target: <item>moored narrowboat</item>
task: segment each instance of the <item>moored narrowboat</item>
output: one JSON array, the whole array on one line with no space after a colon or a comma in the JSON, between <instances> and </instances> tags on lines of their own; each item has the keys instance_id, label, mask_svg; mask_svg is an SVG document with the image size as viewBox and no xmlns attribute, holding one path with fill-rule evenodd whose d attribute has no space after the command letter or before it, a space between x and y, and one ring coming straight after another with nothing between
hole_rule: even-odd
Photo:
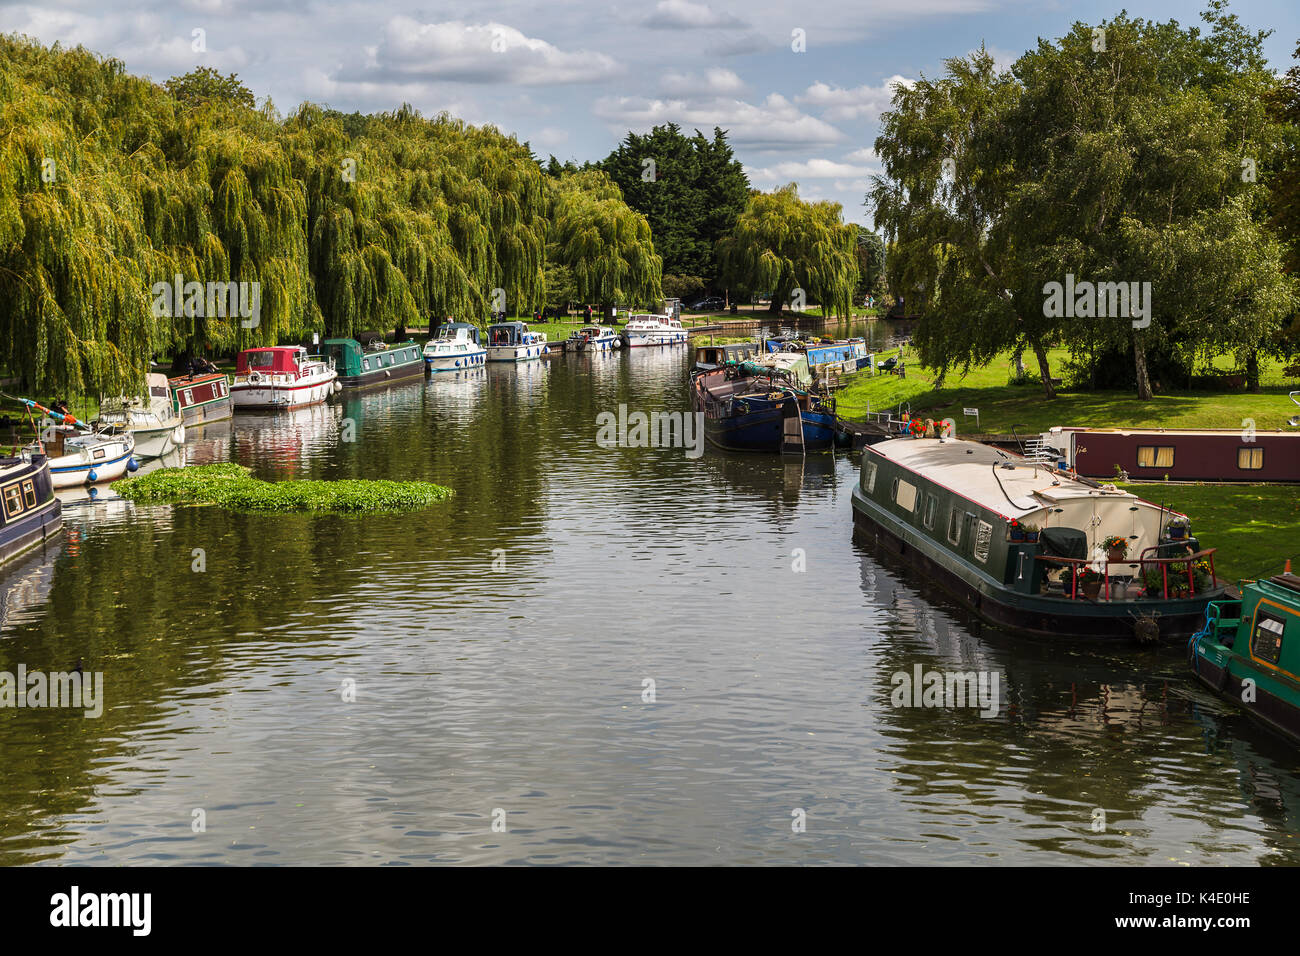
<instances>
[{"instance_id":1,"label":"moored narrowboat","mask_svg":"<svg viewBox=\"0 0 1300 956\"><path fill-rule=\"evenodd\" d=\"M193 374L169 377L168 384L174 406L186 425L198 425L231 418L233 411L229 379L223 372L199 372Z\"/></svg>"},{"instance_id":2,"label":"moored narrowboat","mask_svg":"<svg viewBox=\"0 0 1300 956\"><path fill-rule=\"evenodd\" d=\"M48 460L43 454L24 454L17 457L0 457L0 563L10 560L58 532L62 526L61 502L54 495Z\"/></svg>"},{"instance_id":3,"label":"moored narrowboat","mask_svg":"<svg viewBox=\"0 0 1300 956\"><path fill-rule=\"evenodd\" d=\"M424 353L413 340L392 345L376 342L363 349L358 341L348 338L326 339L323 345L324 353L332 360L340 384L346 388L358 388L390 384L424 375L425 367Z\"/></svg>"},{"instance_id":4,"label":"moored narrowboat","mask_svg":"<svg viewBox=\"0 0 1300 956\"><path fill-rule=\"evenodd\" d=\"M893 552L987 620L1011 630L1050 637L1134 638L1145 642L1186 638L1199 627L1207 602L1223 597L1226 588L1214 572L1214 548L1205 549L1191 533L1187 518L1113 487L1078 478L1051 466L977 443L949 438L899 438L865 447L860 478L851 496L856 529L863 538Z\"/></svg>"},{"instance_id":5,"label":"moored narrowboat","mask_svg":"<svg viewBox=\"0 0 1300 956\"><path fill-rule=\"evenodd\" d=\"M691 374L690 391L693 410L704 415L705 436L712 445L725 450L796 453L829 450L835 443L837 427L833 400L816 393L808 384L806 362L801 355L782 353L711 367Z\"/></svg>"},{"instance_id":6,"label":"moored narrowboat","mask_svg":"<svg viewBox=\"0 0 1300 956\"><path fill-rule=\"evenodd\" d=\"M1037 445L1059 458L1080 475L1096 478L1112 478L1121 473L1138 480L1282 482L1300 482L1300 433L1250 428L1238 429L1147 429L1056 427L1040 435Z\"/></svg>"},{"instance_id":7,"label":"moored narrowboat","mask_svg":"<svg viewBox=\"0 0 1300 956\"><path fill-rule=\"evenodd\" d=\"M1212 600L1206 610L1205 624L1189 642L1191 666L1198 680L1214 692L1237 705L1255 719L1300 745L1300 578L1288 570L1267 580L1243 582L1239 599Z\"/></svg>"}]
</instances>

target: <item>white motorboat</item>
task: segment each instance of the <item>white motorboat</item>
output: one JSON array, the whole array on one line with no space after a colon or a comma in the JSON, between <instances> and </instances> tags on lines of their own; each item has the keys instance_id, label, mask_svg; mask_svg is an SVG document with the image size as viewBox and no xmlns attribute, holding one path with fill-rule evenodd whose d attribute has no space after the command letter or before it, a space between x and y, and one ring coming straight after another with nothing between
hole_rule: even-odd
<instances>
[{"instance_id":1,"label":"white motorboat","mask_svg":"<svg viewBox=\"0 0 1300 956\"><path fill-rule=\"evenodd\" d=\"M437 337L429 341L425 346L423 352L427 368L433 373L458 371L483 365L487 359L487 350L480 344L480 334L477 327L468 323L447 323L438 329Z\"/></svg>"},{"instance_id":2,"label":"white motorboat","mask_svg":"<svg viewBox=\"0 0 1300 956\"><path fill-rule=\"evenodd\" d=\"M534 360L549 352L545 333L529 331L527 325L522 322L516 321L491 325L487 330L487 361L492 362L518 362Z\"/></svg>"},{"instance_id":3,"label":"white motorboat","mask_svg":"<svg viewBox=\"0 0 1300 956\"><path fill-rule=\"evenodd\" d=\"M570 336L568 341L572 343L575 351L596 352L610 351L621 347L622 343L619 334L610 329L593 326L586 326L575 332Z\"/></svg>"},{"instance_id":4,"label":"white motorboat","mask_svg":"<svg viewBox=\"0 0 1300 956\"><path fill-rule=\"evenodd\" d=\"M323 402L330 394L342 390L334 365L318 356L309 356L305 348L296 345L246 349L239 354L236 372L230 391L236 410L287 410Z\"/></svg>"},{"instance_id":5,"label":"white motorboat","mask_svg":"<svg viewBox=\"0 0 1300 956\"><path fill-rule=\"evenodd\" d=\"M184 441L185 431L183 418L174 405L167 376L157 373L147 375L148 401L140 397L124 397L108 399L101 405L99 421L118 430L131 432L134 436L136 455L142 459L160 458Z\"/></svg>"},{"instance_id":6,"label":"white motorboat","mask_svg":"<svg viewBox=\"0 0 1300 956\"><path fill-rule=\"evenodd\" d=\"M61 489L114 481L137 469L138 464L134 456L135 440L131 431L116 431L85 433L77 433L71 428L57 427L51 439L39 443L33 449L48 456L53 489Z\"/></svg>"},{"instance_id":7,"label":"white motorboat","mask_svg":"<svg viewBox=\"0 0 1300 956\"><path fill-rule=\"evenodd\" d=\"M689 335L679 319L667 314L636 314L631 316L622 333L623 340L629 347L675 345L685 344Z\"/></svg>"}]
</instances>

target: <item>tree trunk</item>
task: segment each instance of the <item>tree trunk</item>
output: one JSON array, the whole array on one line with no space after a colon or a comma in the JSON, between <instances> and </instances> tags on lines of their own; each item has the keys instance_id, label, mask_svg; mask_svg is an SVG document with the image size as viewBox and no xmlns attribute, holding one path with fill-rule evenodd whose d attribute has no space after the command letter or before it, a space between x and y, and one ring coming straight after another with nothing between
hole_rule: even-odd
<instances>
[{"instance_id":1,"label":"tree trunk","mask_svg":"<svg viewBox=\"0 0 1300 956\"><path fill-rule=\"evenodd\" d=\"M1257 351L1253 348L1248 355L1246 368L1247 376L1247 388L1250 393L1258 393L1260 390L1260 371Z\"/></svg>"},{"instance_id":2,"label":"tree trunk","mask_svg":"<svg viewBox=\"0 0 1300 956\"><path fill-rule=\"evenodd\" d=\"M1144 345L1140 336L1135 332L1134 337L1135 369L1136 373L1138 397L1141 400L1149 400L1153 397L1147 364Z\"/></svg>"},{"instance_id":3,"label":"tree trunk","mask_svg":"<svg viewBox=\"0 0 1300 956\"><path fill-rule=\"evenodd\" d=\"M770 314L777 315L781 315L784 300L775 293L774 292L768 310Z\"/></svg>"},{"instance_id":4,"label":"tree trunk","mask_svg":"<svg viewBox=\"0 0 1300 956\"><path fill-rule=\"evenodd\" d=\"M1025 372L1023 348L1017 348L1013 356L1015 375L1017 379L1021 378Z\"/></svg>"},{"instance_id":5,"label":"tree trunk","mask_svg":"<svg viewBox=\"0 0 1300 956\"><path fill-rule=\"evenodd\" d=\"M405 326L402 322L396 325L394 332L394 342L401 342L406 340L407 336L407 331Z\"/></svg>"},{"instance_id":6,"label":"tree trunk","mask_svg":"<svg viewBox=\"0 0 1300 956\"><path fill-rule=\"evenodd\" d=\"M1052 380L1049 361L1046 350L1039 340L1034 340L1031 344L1039 367L1040 377L1044 390L1045 398L1050 400L1056 397L1055 389Z\"/></svg>"}]
</instances>

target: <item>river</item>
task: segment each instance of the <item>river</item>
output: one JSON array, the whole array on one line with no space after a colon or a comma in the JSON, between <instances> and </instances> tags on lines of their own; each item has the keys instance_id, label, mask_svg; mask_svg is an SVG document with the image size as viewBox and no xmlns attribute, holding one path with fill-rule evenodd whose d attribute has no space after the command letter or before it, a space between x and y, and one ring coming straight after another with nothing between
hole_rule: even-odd
<instances>
[{"instance_id":1,"label":"river","mask_svg":"<svg viewBox=\"0 0 1300 956\"><path fill-rule=\"evenodd\" d=\"M1027 641L981 625L916 578L853 542L850 500L858 459L843 450L789 466L774 458L597 445L599 412L686 410L687 348L569 357L404 385L280 417L244 416L191 433L188 462L240 461L261 477L427 479L456 489L452 501L412 515L366 518L238 515L209 507L136 506L111 494L69 496L62 536L0 571L0 671L83 669L104 674L106 704L98 719L65 709L0 709L0 862L82 864L900 864L1295 863L1300 789L1295 753L1191 685L1182 651ZM997 674L1002 701L995 717L969 708L893 707L893 675L916 668Z\"/></svg>"}]
</instances>

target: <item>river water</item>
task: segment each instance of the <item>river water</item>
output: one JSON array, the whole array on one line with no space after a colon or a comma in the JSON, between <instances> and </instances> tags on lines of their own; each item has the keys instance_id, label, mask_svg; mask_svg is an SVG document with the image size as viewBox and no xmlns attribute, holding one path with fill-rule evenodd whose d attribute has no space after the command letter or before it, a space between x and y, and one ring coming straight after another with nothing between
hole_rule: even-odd
<instances>
[{"instance_id":1,"label":"river water","mask_svg":"<svg viewBox=\"0 0 1300 956\"><path fill-rule=\"evenodd\" d=\"M65 709L0 709L0 862L87 864L769 863L1154 864L1296 863L1300 781L1295 753L1191 685L1182 651L1031 642L981 625L909 574L853 542L850 498L858 460L845 451L786 466L777 458L596 445L599 412L686 410L687 349L567 357L400 386L281 417L242 416L191 435L186 460L243 462L261 477L428 479L455 488L452 501L413 515L364 518L238 515L207 507L137 506L112 496L69 496L65 532L46 548L0 570L0 669L103 672L106 704L98 719ZM891 675L915 669L998 674L1002 702L993 718L969 708L893 707Z\"/></svg>"}]
</instances>

